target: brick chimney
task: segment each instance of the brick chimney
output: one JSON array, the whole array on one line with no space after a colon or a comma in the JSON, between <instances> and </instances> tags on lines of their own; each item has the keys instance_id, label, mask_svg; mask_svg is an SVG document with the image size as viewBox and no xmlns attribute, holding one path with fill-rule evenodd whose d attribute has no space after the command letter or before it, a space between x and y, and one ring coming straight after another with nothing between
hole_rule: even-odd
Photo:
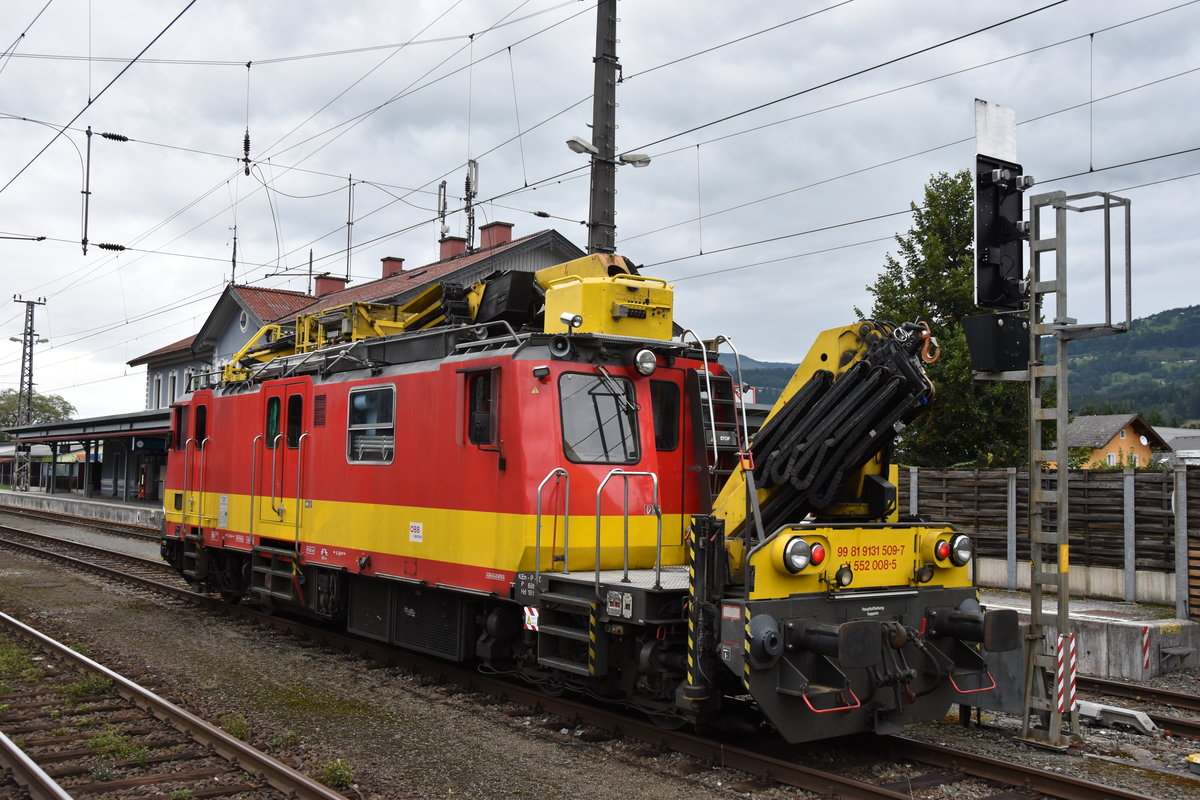
<instances>
[{"instance_id":1,"label":"brick chimney","mask_svg":"<svg viewBox=\"0 0 1200 800\"><path fill-rule=\"evenodd\" d=\"M466 237L446 236L440 240L440 260L446 260L463 254L466 250Z\"/></svg>"},{"instance_id":2,"label":"brick chimney","mask_svg":"<svg viewBox=\"0 0 1200 800\"><path fill-rule=\"evenodd\" d=\"M334 292L344 289L347 283L347 279L343 277L334 277L327 274L321 274L316 277L315 282L315 293L317 297L322 297Z\"/></svg>"},{"instance_id":3,"label":"brick chimney","mask_svg":"<svg viewBox=\"0 0 1200 800\"><path fill-rule=\"evenodd\" d=\"M513 223L497 221L486 224L480 228L481 240L481 249L488 249L512 242L512 235Z\"/></svg>"},{"instance_id":4,"label":"brick chimney","mask_svg":"<svg viewBox=\"0 0 1200 800\"><path fill-rule=\"evenodd\" d=\"M389 278L403 271L404 258L401 258L388 256L381 259L382 267L381 278Z\"/></svg>"}]
</instances>

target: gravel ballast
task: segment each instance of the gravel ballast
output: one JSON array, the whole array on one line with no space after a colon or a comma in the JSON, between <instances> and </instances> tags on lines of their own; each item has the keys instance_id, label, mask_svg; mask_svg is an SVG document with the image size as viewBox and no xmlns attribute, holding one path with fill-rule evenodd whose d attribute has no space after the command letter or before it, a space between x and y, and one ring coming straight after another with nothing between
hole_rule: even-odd
<instances>
[{"instance_id":1,"label":"gravel ballast","mask_svg":"<svg viewBox=\"0 0 1200 800\"><path fill-rule=\"evenodd\" d=\"M793 789L757 786L743 774L702 764L680 755L655 753L639 742L608 738L525 709L454 689L392 667L384 667L248 623L210 615L186 604L91 577L70 575L54 566L6 552L0 558L0 609L68 643L86 643L92 657L135 680L150 680L164 696L213 721L244 718L249 742L316 777L338 758L354 770L356 784L346 795L365 798L499 797L676 798L751 797L767 800L806 796ZM1085 743L1062 755L1019 744L1010 738L1020 725L1016 718L984 713L984 727L962 728L956 718L910 730L908 735L1013 762L1049 768L1171 800L1200 796L1200 781L1188 773L1184 757L1200 750L1200 741L1088 728ZM823 767L841 757L837 743L809 745L801 751L813 766ZM1200 678L1194 673L1173 673L1153 684L1200 694ZM996 791L979 781L956 784L955 797L986 796ZM57 535L56 525L20 521L19 525ZM864 779L895 766L861 767ZM914 797L942 797L935 791L913 793ZM913 776L930 770L917 766Z\"/></svg>"}]
</instances>

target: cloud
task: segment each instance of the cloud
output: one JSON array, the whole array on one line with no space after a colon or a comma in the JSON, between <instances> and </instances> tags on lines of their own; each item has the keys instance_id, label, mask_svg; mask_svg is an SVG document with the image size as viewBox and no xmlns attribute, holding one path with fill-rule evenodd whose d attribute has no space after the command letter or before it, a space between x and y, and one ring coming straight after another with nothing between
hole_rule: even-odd
<instances>
[{"instance_id":1,"label":"cloud","mask_svg":"<svg viewBox=\"0 0 1200 800\"><path fill-rule=\"evenodd\" d=\"M562 145L568 136L589 135L595 14L591 2L323 3L240 3L212 0L196 4L57 141L0 195L0 233L49 237L43 243L0 239L0 270L11 293L48 298L38 310L38 331L52 340L34 356L38 388L63 394L87 416L141 408L145 374L123 362L195 332L232 270L233 227L237 227L239 282L303 289L311 250L316 270L344 274L350 175L354 181L351 273L356 281L376 277L384 254L418 264L436 258L435 189L445 179L455 208L468 156L479 159L481 219L512 221L518 236L550 225L584 245L588 187L584 161ZM908 208L932 173L969 168L973 153L973 99L980 96L1017 110L1019 155L1042 191L1126 190L1134 204L1135 315L1198 301L1188 269L1196 251L1192 202L1200 153L1155 158L1194 146L1200 73L1180 74L1200 66L1200 5L1071 1L951 44L934 46L1048 3L828 2L829 10L697 0L620 4L618 151L647 150L655 156L649 168L618 171L617 238L620 251L677 283L678 317L706 337L725 332L747 354L763 360L797 360L818 331L848 322L909 218L903 215L844 225ZM93 6L58 0L27 31L0 72L0 183L10 180L123 66L120 62L34 58L42 55L132 58L187 4L126 0ZM80 253L82 164L86 126L135 139L124 144L93 136L88 256ZM1095 267L1081 260L1070 267L1079 308L1093 311L1100 297ZM45 3L15 0L7 5L0 41L15 41ZM19 346L0 353L0 387L18 383ZM21 305L0 308L6 335L20 334ZM248 120L255 171L246 177L239 161ZM131 247L119 255L96 249L100 241ZM315 59L291 57L396 45ZM461 212L447 220L455 234L466 228Z\"/></svg>"}]
</instances>

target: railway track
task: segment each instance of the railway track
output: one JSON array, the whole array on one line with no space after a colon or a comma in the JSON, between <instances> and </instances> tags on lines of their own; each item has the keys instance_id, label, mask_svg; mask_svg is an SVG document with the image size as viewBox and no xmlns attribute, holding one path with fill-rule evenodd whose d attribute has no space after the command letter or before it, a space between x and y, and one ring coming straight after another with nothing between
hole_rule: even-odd
<instances>
[{"instance_id":1,"label":"railway track","mask_svg":"<svg viewBox=\"0 0 1200 800\"><path fill-rule=\"evenodd\" d=\"M1076 681L1079 689L1109 696L1135 700L1139 702L1156 704L1194 713L1200 713L1200 696L1192 694L1171 691L1096 678L1082 677Z\"/></svg>"},{"instance_id":2,"label":"railway track","mask_svg":"<svg viewBox=\"0 0 1200 800\"><path fill-rule=\"evenodd\" d=\"M196 796L195 787L203 783L205 797L300 798L304 800L344 800L344 796L311 779L131 681L7 615L0 613L0 629L12 640L18 640L45 654L40 659L22 658L24 649L11 644L3 648L4 693L0 698L0 758L11 768L10 793L18 782L33 796L55 798L120 796L122 792L136 791L147 796Z\"/></svg>"},{"instance_id":3,"label":"railway track","mask_svg":"<svg viewBox=\"0 0 1200 800\"><path fill-rule=\"evenodd\" d=\"M86 558L42 551L32 543L13 544L5 535L0 545L13 546L121 581L234 614L340 651L357 653L383 665L400 666L462 688L512 702L597 730L607 737L625 737L644 742L650 749L683 753L705 763L740 770L757 779L834 797L899 800L911 797L912 786L943 786L942 793L955 794L954 784L969 779L981 780L996 788L995 796L1009 796L1004 791L1015 789L1024 795L1074 799L1144 800L1149 796L1106 786L1059 773L1018 766L962 751L899 737L880 737L870 757L877 757L881 745L895 757L920 763L927 771L900 784L882 785L852 778L839 771L818 769L805 762L804 756L784 757L682 731L665 729L644 718L562 696L551 696L536 688L487 675L446 662L348 636L246 606L231 606L217 599L177 585L123 572L119 567L86 564ZM54 547L62 548L76 543L57 540Z\"/></svg>"},{"instance_id":4,"label":"railway track","mask_svg":"<svg viewBox=\"0 0 1200 800\"><path fill-rule=\"evenodd\" d=\"M1173 735L1200 738L1200 699L1197 695L1096 678L1078 678L1077 685L1080 690L1097 695L1132 700L1143 706L1142 711L1161 729ZM1182 717L1163 713L1148 707L1153 705L1189 713L1191 717Z\"/></svg>"},{"instance_id":5,"label":"railway track","mask_svg":"<svg viewBox=\"0 0 1200 800\"><path fill-rule=\"evenodd\" d=\"M0 538L11 547L42 556L50 555L61 556L64 560L80 562L76 566L81 569L90 568L103 574L120 575L137 578L149 579L155 583L163 583L177 587L188 587L176 571L160 559L152 559L102 547L0 524Z\"/></svg>"}]
</instances>

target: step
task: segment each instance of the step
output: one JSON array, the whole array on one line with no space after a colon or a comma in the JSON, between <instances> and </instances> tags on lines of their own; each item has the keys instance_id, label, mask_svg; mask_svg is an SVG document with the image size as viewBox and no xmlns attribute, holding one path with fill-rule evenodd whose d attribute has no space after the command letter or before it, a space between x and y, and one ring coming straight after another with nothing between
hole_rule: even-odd
<instances>
[{"instance_id":1,"label":"step","mask_svg":"<svg viewBox=\"0 0 1200 800\"><path fill-rule=\"evenodd\" d=\"M290 593L280 592L271 590L264 587L252 586L250 591L261 595L265 595L289 601L293 600L293 595Z\"/></svg>"},{"instance_id":2,"label":"step","mask_svg":"<svg viewBox=\"0 0 1200 800\"><path fill-rule=\"evenodd\" d=\"M256 565L251 568L254 573L270 575L277 577L284 578L289 580L293 577L293 573L290 569L278 570L265 566Z\"/></svg>"},{"instance_id":3,"label":"step","mask_svg":"<svg viewBox=\"0 0 1200 800\"><path fill-rule=\"evenodd\" d=\"M563 658L551 656L538 657L538 663L543 666L551 667L582 676L590 676L591 672L587 664Z\"/></svg>"},{"instance_id":4,"label":"step","mask_svg":"<svg viewBox=\"0 0 1200 800\"><path fill-rule=\"evenodd\" d=\"M553 624L539 623L538 628L539 634L546 635L583 642L589 642L591 637L588 629L570 626Z\"/></svg>"},{"instance_id":5,"label":"step","mask_svg":"<svg viewBox=\"0 0 1200 800\"><path fill-rule=\"evenodd\" d=\"M252 551L255 555L264 554L270 554L290 559L296 558L298 554L294 549L283 549L266 546L255 546Z\"/></svg>"},{"instance_id":6,"label":"step","mask_svg":"<svg viewBox=\"0 0 1200 800\"><path fill-rule=\"evenodd\" d=\"M570 605L582 608L590 609L596 601L593 597L587 596L580 596L555 592L546 591L538 594L539 605L546 602L564 605Z\"/></svg>"}]
</instances>

